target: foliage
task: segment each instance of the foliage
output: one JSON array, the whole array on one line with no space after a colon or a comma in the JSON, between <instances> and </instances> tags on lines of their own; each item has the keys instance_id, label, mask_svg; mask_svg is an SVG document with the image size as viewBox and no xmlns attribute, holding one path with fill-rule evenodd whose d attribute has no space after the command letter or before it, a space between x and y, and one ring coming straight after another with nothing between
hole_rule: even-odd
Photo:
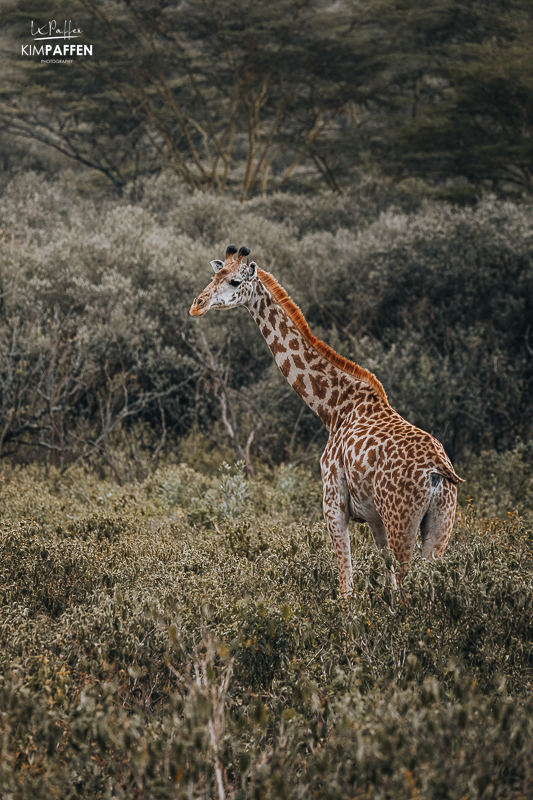
<instances>
[{"instance_id":1,"label":"foliage","mask_svg":"<svg viewBox=\"0 0 533 800\"><path fill-rule=\"evenodd\" d=\"M244 514L248 493L248 486L245 479L244 466L244 462L241 461L236 464L234 475L231 474L231 468L225 461L220 468L222 500L220 508L220 514L223 519L231 523L235 522Z\"/></svg>"},{"instance_id":2,"label":"foliage","mask_svg":"<svg viewBox=\"0 0 533 800\"><path fill-rule=\"evenodd\" d=\"M127 198L80 197L74 173L53 182L31 173L11 180L0 198L1 317L0 324L0 446L2 455L27 460L38 455L64 470L93 457L113 467L117 481L126 477L113 443L131 434L132 419L146 422L143 442L129 438L141 474L175 436L183 437L182 448L194 448L195 437L203 437L198 453L205 459L210 445L227 444L225 459L245 459L248 474L254 461L305 461L315 458L326 437L323 426L286 385L253 322L242 309L191 321L187 314L190 303L209 280L209 260L223 252L229 238L248 243L260 266L273 272L305 313L313 330L342 353L375 372L384 385L393 406L415 424L441 438L453 459L465 452L509 448L531 437L533 381L531 331L533 285L530 206L488 197L473 208L454 208L440 202L425 202L415 188L396 191L369 178L344 199L327 192L314 202L302 195L277 194L243 203L198 192L190 193L178 180L160 176L131 186Z\"/></svg>"},{"instance_id":3,"label":"foliage","mask_svg":"<svg viewBox=\"0 0 533 800\"><path fill-rule=\"evenodd\" d=\"M533 76L530 47L533 21L531 3L517 0L504 4L497 0L487 2L447 3L434 2L421 9L416 3L408 2L409 17L402 8L404 50L413 51L418 46L421 55L411 71L411 91L404 101L410 116L388 138L401 169L448 182L442 193L456 198L472 196L474 186L483 184L501 188L506 192L532 189L532 109ZM453 186L452 178L463 177L463 183Z\"/></svg>"},{"instance_id":4,"label":"foliage","mask_svg":"<svg viewBox=\"0 0 533 800\"><path fill-rule=\"evenodd\" d=\"M476 507L481 516L488 518L502 517L508 512L515 512L527 519L533 518L533 502L532 485L533 463L531 456L532 443L517 442L513 449L500 453L493 451L483 451L477 456L470 454L464 458L465 489L461 488L465 498L469 495L476 498Z\"/></svg>"},{"instance_id":5,"label":"foliage","mask_svg":"<svg viewBox=\"0 0 533 800\"><path fill-rule=\"evenodd\" d=\"M10 55L3 72L1 129L9 135L8 150L26 141L36 143L104 176L120 191L132 179L170 169L189 187L236 193L243 199L281 188L313 190L320 181L336 192L349 188L361 169L371 166L396 179L415 174L437 183L444 194L467 201L479 195L480 186L532 192L531 152L531 4L527 1L431 0L422 6L417 0L346 3L278 0L268 5L244 0L207 0L201 3L156 2L152 0L38 0L29 12L22 2L8 3L1 16ZM55 19L74 19L94 48L93 57L69 59L74 63L59 68L20 56L21 45L30 43L30 24ZM36 152L33 161L46 169L46 158Z\"/></svg>"},{"instance_id":6,"label":"foliage","mask_svg":"<svg viewBox=\"0 0 533 800\"><path fill-rule=\"evenodd\" d=\"M82 164L99 170L119 188L131 179L168 164L190 188L237 189L244 200L258 187L265 193L273 169L277 186L285 184L305 160L333 189L339 186L325 142L330 128L354 126L353 100L364 101L374 90L371 50L378 30L363 8L355 20L353 10L330 7L329 2L297 3L292 0L277 0L274 6L231 0L210 0L201 4L141 2L79 2L74 4L45 0L32 9L31 17L22 5L12 5L4 14L4 23L10 26L12 42L29 41L30 20L74 17L95 50L91 58L75 58L71 69L43 71L29 59L17 68L3 92L4 126L18 137L36 138ZM105 104L107 114L98 114ZM61 95L61 111L56 103Z\"/></svg>"},{"instance_id":7,"label":"foliage","mask_svg":"<svg viewBox=\"0 0 533 800\"><path fill-rule=\"evenodd\" d=\"M530 523L516 515L485 521L474 508L483 491L460 508L452 542L444 559L424 564L417 556L399 593L385 584L383 564L365 527L355 527L352 542L356 591L353 600L340 602L333 554L323 523L302 521L301 508L318 504L318 487L301 466L266 472L248 482L247 525L220 519L228 493L227 467L214 483L185 464L153 467L144 482L120 486L98 473L76 469L64 478L54 469L16 467L3 472L0 589L0 687L2 754L0 777L3 795L18 799L37 793L53 798L98 797L180 798L205 795L248 798L300 798L303 786L310 797L437 797L526 797L533 779L531 686L533 678L532 580L533 534ZM212 512L201 519L193 511L201 503ZM243 544L252 530L255 543Z\"/></svg>"}]
</instances>

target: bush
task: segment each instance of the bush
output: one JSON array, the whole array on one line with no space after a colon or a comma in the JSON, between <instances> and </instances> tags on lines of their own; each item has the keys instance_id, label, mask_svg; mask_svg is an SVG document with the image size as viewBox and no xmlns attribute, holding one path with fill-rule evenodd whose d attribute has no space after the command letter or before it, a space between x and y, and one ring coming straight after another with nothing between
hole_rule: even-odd
<instances>
[{"instance_id":1,"label":"bush","mask_svg":"<svg viewBox=\"0 0 533 800\"><path fill-rule=\"evenodd\" d=\"M377 553L365 526L356 526L352 536L355 594L351 601L339 601L335 561L324 524L302 519L302 509L320 511L318 483L303 468L285 467L248 481L244 491L239 470L225 468L215 481L182 464L154 467L144 482L118 486L94 472L74 471L68 476L34 467L5 472L2 498L5 520L0 537L0 686L2 753L0 778L3 794L17 799L45 793L47 797L217 797L220 778L228 797L300 797L303 785L309 797L439 797L526 797L533 779L531 686L533 682L533 532L526 518L484 519L472 500L459 509L453 539L444 558L426 564L416 555L400 592L385 585L383 558ZM240 513L230 518L223 511L241 497ZM209 513L197 515L194 505L202 501ZM33 507L39 511L39 523L31 521Z\"/></svg>"},{"instance_id":2,"label":"bush","mask_svg":"<svg viewBox=\"0 0 533 800\"><path fill-rule=\"evenodd\" d=\"M241 204L229 197L222 203L209 194L187 192L169 176L160 176L131 187L122 199L83 197L75 191L75 176L64 174L56 183L30 173L15 177L4 189L0 201L2 277L2 320L0 326L0 454L24 461L37 457L63 469L95 457L115 467L117 479L126 479L121 466L113 460L113 436L127 434L133 418L145 421L151 453L174 437L202 436L218 446L226 440L230 452L240 453L254 431L254 455L267 463L309 460L326 439L320 422L287 387L252 320L242 309L191 321L187 313L191 301L210 279L209 259L221 255L229 239L248 243L261 267L272 270L302 308L317 334L376 373L399 412L443 441L453 458L490 449L506 450L530 437L532 382L529 321L533 316L530 205L485 198L476 207L455 208L443 203L423 201L423 191L373 189L370 181L342 198L326 193L318 197L278 194ZM234 422L232 440L220 423L222 401Z\"/></svg>"}]
</instances>

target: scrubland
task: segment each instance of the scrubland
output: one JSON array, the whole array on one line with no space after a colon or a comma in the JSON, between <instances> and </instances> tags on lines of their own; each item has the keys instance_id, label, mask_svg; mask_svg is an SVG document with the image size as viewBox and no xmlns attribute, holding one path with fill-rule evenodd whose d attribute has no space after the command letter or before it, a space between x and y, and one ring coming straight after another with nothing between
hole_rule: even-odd
<instances>
[{"instance_id":1,"label":"scrubland","mask_svg":"<svg viewBox=\"0 0 533 800\"><path fill-rule=\"evenodd\" d=\"M15 175L0 194L0 456L25 459L40 451L60 467L104 452L110 433L135 419L144 421L154 434L184 437L197 428L216 447L226 442L239 459L251 432L254 436L252 455L273 464L315 458L325 444L324 426L287 386L253 321L244 309L214 313L199 321L188 317L189 305L211 279L210 259L221 257L229 241L248 245L259 267L271 271L302 309L315 335L377 374L393 406L410 421L438 437L453 459L487 450L510 450L531 439L533 376L533 233L531 201L511 201L488 195L472 206L456 207L436 200L429 190L415 182L394 186L366 175L345 196L327 192L316 195L275 194L241 203L235 198L190 191L168 173L140 180L117 198L63 171L55 182L33 173ZM220 424L222 402L226 407L234 437Z\"/></svg>"},{"instance_id":2,"label":"scrubland","mask_svg":"<svg viewBox=\"0 0 533 800\"><path fill-rule=\"evenodd\" d=\"M529 798L533 791L532 707L533 647L533 519L531 310L533 278L531 204L485 196L474 206L450 207L413 183L397 187L369 178L344 196L279 194L247 202L187 191L169 175L144 179L113 197L64 173L55 182L33 174L12 177L0 195L1 312L0 325L0 509L0 796L7 798L285 798ZM259 265L272 271L302 308L316 334L378 375L398 411L442 440L464 479L452 541L444 559L425 564L417 553L400 591L384 585L384 564L364 525L353 528L354 597L340 600L334 559L322 518L317 459L326 434L277 373L260 334L242 309L193 322L186 315L191 300L210 278L209 260L220 256L228 241L249 245ZM248 441L254 476L246 478L237 459ZM233 435L221 420L224 402Z\"/></svg>"},{"instance_id":3,"label":"scrubland","mask_svg":"<svg viewBox=\"0 0 533 800\"><path fill-rule=\"evenodd\" d=\"M451 543L443 560L425 564L417 553L400 592L384 586L384 560L376 551L365 526L356 526L352 539L355 586L353 599L339 600L335 562L320 511L320 483L304 466L265 469L246 481L239 465L204 474L176 461L152 469L143 482L127 481L120 487L101 471L76 469L62 477L54 467L7 467L2 474L0 707L2 752L0 783L5 798L163 798L216 797L263 798L414 798L527 798L533 784L531 683L533 678L533 530L527 512L484 519L473 497L463 497Z\"/></svg>"}]
</instances>

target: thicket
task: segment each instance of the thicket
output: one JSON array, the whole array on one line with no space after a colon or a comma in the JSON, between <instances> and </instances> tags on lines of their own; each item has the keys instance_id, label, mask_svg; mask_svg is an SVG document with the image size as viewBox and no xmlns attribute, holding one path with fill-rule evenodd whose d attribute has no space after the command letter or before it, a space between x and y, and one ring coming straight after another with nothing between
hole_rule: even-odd
<instances>
[{"instance_id":1,"label":"thicket","mask_svg":"<svg viewBox=\"0 0 533 800\"><path fill-rule=\"evenodd\" d=\"M314 331L342 353L377 373L393 405L404 417L440 438L453 458L514 449L527 465L533 418L533 334L533 230L530 205L486 197L473 207L456 207L424 197L423 187L403 185L401 189L367 177L345 197L326 192L313 198L287 193L247 201L190 191L169 174L136 182L121 199L84 190L84 180L63 172L55 182L32 173L12 178L0 195L0 453L21 460L44 457L62 469L97 455L113 468L118 481L126 475L113 454L110 437L131 433L128 446L133 454L150 440L154 457L167 442L202 434L207 447L228 442L229 456L243 457L250 441L252 458L274 463L315 458L326 438L322 425L285 383L256 327L244 309L212 314L199 321L188 318L189 304L210 279L209 261L222 254L229 240L248 244L260 267L272 271L301 307ZM132 431L133 420L145 426Z\"/></svg>"},{"instance_id":2,"label":"thicket","mask_svg":"<svg viewBox=\"0 0 533 800\"><path fill-rule=\"evenodd\" d=\"M384 565L363 525L352 534L355 593L353 600L339 601L334 557L320 513L320 484L303 468L284 466L246 481L239 466L200 473L184 463L168 463L149 470L144 482L128 481L121 487L107 474L76 468L63 477L55 468L6 467L2 473L0 551L0 796L7 798L208 798L395 798L527 798L533 785L531 686L533 678L533 533L530 516L483 517L483 494L470 499L459 510L452 541L443 560L425 564L417 555L399 593L384 585ZM478 480L483 480L485 465L479 464Z\"/></svg>"}]
</instances>

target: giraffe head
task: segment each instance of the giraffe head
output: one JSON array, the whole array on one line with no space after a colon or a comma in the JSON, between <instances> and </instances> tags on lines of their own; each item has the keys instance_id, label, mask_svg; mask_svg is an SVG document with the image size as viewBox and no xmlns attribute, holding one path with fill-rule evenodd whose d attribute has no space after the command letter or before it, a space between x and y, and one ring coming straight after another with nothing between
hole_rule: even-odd
<instances>
[{"instance_id":1,"label":"giraffe head","mask_svg":"<svg viewBox=\"0 0 533 800\"><path fill-rule=\"evenodd\" d=\"M226 250L225 261L214 260L210 262L215 272L215 276L204 290L193 302L188 313L193 316L202 316L211 309L225 309L244 304L250 299L253 294L257 271L257 266L254 262L248 263L243 260L250 252L249 248L244 246L237 251L236 245L229 245Z\"/></svg>"}]
</instances>

